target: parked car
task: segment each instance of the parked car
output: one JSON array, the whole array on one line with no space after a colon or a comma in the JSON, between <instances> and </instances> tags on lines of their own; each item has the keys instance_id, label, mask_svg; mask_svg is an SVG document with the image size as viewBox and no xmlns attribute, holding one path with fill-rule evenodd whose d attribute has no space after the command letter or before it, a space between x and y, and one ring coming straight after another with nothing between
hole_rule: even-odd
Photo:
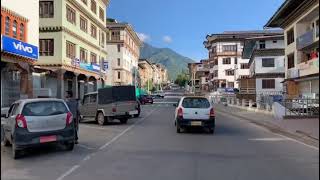
<instances>
[{"instance_id":1,"label":"parked car","mask_svg":"<svg viewBox=\"0 0 320 180\"><path fill-rule=\"evenodd\" d=\"M140 98L140 103L143 104L143 105L148 103L153 104L154 102L152 96L148 95L142 95Z\"/></svg>"},{"instance_id":2,"label":"parked car","mask_svg":"<svg viewBox=\"0 0 320 180\"><path fill-rule=\"evenodd\" d=\"M210 133L214 133L215 129L215 114L214 109L207 98L203 97L187 96L181 98L178 104L174 104L175 107L176 105L175 118L175 124L177 133L180 133L182 128L183 129L189 127L199 127L206 128L208 129Z\"/></svg>"},{"instance_id":3,"label":"parked car","mask_svg":"<svg viewBox=\"0 0 320 180\"><path fill-rule=\"evenodd\" d=\"M85 94L80 106L80 115L81 119L85 118L94 119L100 125L104 125L116 119L120 120L121 123L127 123L128 119L132 116L138 117L140 114L140 107L136 99L135 90L135 86L115 86L111 87L105 88L100 89L96 92Z\"/></svg>"},{"instance_id":4,"label":"parked car","mask_svg":"<svg viewBox=\"0 0 320 180\"><path fill-rule=\"evenodd\" d=\"M60 143L65 145L67 150L73 150L75 135L74 124L72 114L64 101L59 99L46 98L44 99L33 99L19 100L13 103L9 109L3 120L3 125L4 135L3 144L6 146L12 144L12 154L14 159L19 157L24 149L31 147L49 143Z\"/></svg>"},{"instance_id":5,"label":"parked car","mask_svg":"<svg viewBox=\"0 0 320 180\"><path fill-rule=\"evenodd\" d=\"M155 98L164 98L165 96L164 92L162 91L157 91L159 92L154 92L156 93L152 94Z\"/></svg>"}]
</instances>

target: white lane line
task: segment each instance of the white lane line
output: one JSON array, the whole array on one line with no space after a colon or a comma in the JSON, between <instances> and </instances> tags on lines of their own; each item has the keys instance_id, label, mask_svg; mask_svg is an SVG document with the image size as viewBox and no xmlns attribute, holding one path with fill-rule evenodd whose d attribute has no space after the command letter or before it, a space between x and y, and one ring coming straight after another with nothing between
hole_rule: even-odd
<instances>
[{"instance_id":1,"label":"white lane line","mask_svg":"<svg viewBox=\"0 0 320 180\"><path fill-rule=\"evenodd\" d=\"M147 115L143 118L137 121L133 124L127 128L121 133L108 142L104 145L99 148L99 150L101 150L109 146L110 144L118 139L127 132L134 127L135 127L136 124L138 124L143 121L151 115L157 109L154 109ZM73 166L73 167L63 174L58 178L55 180L62 180L67 176L71 174L73 172L81 166L78 164L76 165ZM95 153L93 153L88 155L87 155L81 162L89 160Z\"/></svg>"},{"instance_id":2,"label":"white lane line","mask_svg":"<svg viewBox=\"0 0 320 180\"><path fill-rule=\"evenodd\" d=\"M272 141L270 142L279 141L287 141L290 139L286 138L251 138L253 139L249 139L249 141Z\"/></svg>"},{"instance_id":3,"label":"white lane line","mask_svg":"<svg viewBox=\"0 0 320 180\"><path fill-rule=\"evenodd\" d=\"M81 129L82 127L87 128L96 129L103 130L107 130L107 128L100 127L96 127L87 125L80 124Z\"/></svg>"},{"instance_id":4,"label":"white lane line","mask_svg":"<svg viewBox=\"0 0 320 180\"><path fill-rule=\"evenodd\" d=\"M69 175L74 171L80 167L80 165L76 165L74 166L66 172L63 174L58 178L56 179L58 180L62 180L67 176Z\"/></svg>"},{"instance_id":5,"label":"white lane line","mask_svg":"<svg viewBox=\"0 0 320 180\"><path fill-rule=\"evenodd\" d=\"M97 148L90 147L82 144L78 144L78 146L89 150L93 150Z\"/></svg>"},{"instance_id":6,"label":"white lane line","mask_svg":"<svg viewBox=\"0 0 320 180\"><path fill-rule=\"evenodd\" d=\"M105 149L107 147L122 136L123 135L134 127L138 124L143 121L152 114L155 110L152 111L146 116L138 121L127 128L121 133L116 136L108 142L99 148L99 150Z\"/></svg>"},{"instance_id":7,"label":"white lane line","mask_svg":"<svg viewBox=\"0 0 320 180\"><path fill-rule=\"evenodd\" d=\"M286 138L291 141L294 142L298 143L305 146L315 150L319 151L319 148L315 146L309 145L298 140L288 137L287 136L276 133L269 130L265 127L263 127L253 123L250 123L251 125L256 127L257 128L273 134L280 137L285 138ZM229 114L227 114L221 111L216 111L224 115L225 116L227 116L235 118L235 117ZM246 121L241 119L240 119L242 121Z\"/></svg>"}]
</instances>

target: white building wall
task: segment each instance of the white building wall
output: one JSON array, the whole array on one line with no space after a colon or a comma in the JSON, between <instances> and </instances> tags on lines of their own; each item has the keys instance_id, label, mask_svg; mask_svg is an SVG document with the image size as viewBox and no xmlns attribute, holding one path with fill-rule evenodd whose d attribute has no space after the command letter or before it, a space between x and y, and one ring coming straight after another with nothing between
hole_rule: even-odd
<instances>
[{"instance_id":1,"label":"white building wall","mask_svg":"<svg viewBox=\"0 0 320 180\"><path fill-rule=\"evenodd\" d=\"M284 79L285 78L257 78L256 81L256 90L257 94L267 93L278 92L283 91L283 83L282 83ZM275 79L275 88L273 89L263 89L262 86L262 80L265 79Z\"/></svg>"},{"instance_id":2,"label":"white building wall","mask_svg":"<svg viewBox=\"0 0 320 180\"><path fill-rule=\"evenodd\" d=\"M38 47L39 45L39 0L27 0L29 1L23 0L25 1L17 0L1 0L1 6L2 6L9 9L22 16L28 19L27 36L27 43L34 45Z\"/></svg>"},{"instance_id":3,"label":"white building wall","mask_svg":"<svg viewBox=\"0 0 320 180\"><path fill-rule=\"evenodd\" d=\"M263 57L257 57L254 59L255 63L255 73L283 73L285 72L284 59L285 61L284 56L267 56ZM265 58L274 58L275 60L275 67L263 67L262 64L262 59L264 59Z\"/></svg>"}]
</instances>

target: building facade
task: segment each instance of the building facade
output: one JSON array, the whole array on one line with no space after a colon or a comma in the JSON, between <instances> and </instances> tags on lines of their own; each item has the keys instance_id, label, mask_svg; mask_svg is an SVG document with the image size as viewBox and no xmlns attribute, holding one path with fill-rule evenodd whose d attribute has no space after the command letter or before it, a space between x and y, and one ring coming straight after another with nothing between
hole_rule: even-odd
<instances>
[{"instance_id":1,"label":"building facade","mask_svg":"<svg viewBox=\"0 0 320 180\"><path fill-rule=\"evenodd\" d=\"M237 32L226 32L219 34L212 34L207 36L204 44L206 49L207 48L209 52L210 71L209 80L210 80L209 85L211 91L217 91L218 88L236 88L241 90L241 82L246 83L246 79L248 79L250 74L249 65L249 59L242 59L242 53L245 39L251 37L262 36L267 33L274 33L267 31L239 31Z\"/></svg>"},{"instance_id":2,"label":"building facade","mask_svg":"<svg viewBox=\"0 0 320 180\"><path fill-rule=\"evenodd\" d=\"M154 68L150 62L146 59L139 59L139 71L141 86L143 88L149 92L152 90L153 84L153 78Z\"/></svg>"},{"instance_id":3,"label":"building facade","mask_svg":"<svg viewBox=\"0 0 320 180\"><path fill-rule=\"evenodd\" d=\"M29 98L33 98L32 74L34 65L38 60L38 51L39 33L37 30L39 26L39 12L38 14L39 5L38 0L23 1L17 0L1 0L1 107L8 107L10 104L19 99Z\"/></svg>"},{"instance_id":4,"label":"building facade","mask_svg":"<svg viewBox=\"0 0 320 180\"><path fill-rule=\"evenodd\" d=\"M319 98L319 0L310 0L294 1L286 0L266 24L265 27L280 27L284 29L285 51L285 80L284 84L285 88L285 92L288 98Z\"/></svg>"},{"instance_id":5,"label":"building facade","mask_svg":"<svg viewBox=\"0 0 320 180\"><path fill-rule=\"evenodd\" d=\"M106 12L105 10L109 3L109 0L63 0L59 1L49 0L39 0L40 27L39 48L40 59L36 67L37 73L34 73L34 88L39 89L39 97L44 92L52 97L64 98L64 93L68 90L73 92L76 98L82 99L84 94L90 92L95 91L99 88L111 83L111 78L107 75L109 70L107 61L106 40L106 35L108 31L105 25L106 21Z\"/></svg>"},{"instance_id":6,"label":"building facade","mask_svg":"<svg viewBox=\"0 0 320 180\"><path fill-rule=\"evenodd\" d=\"M106 24L110 32L109 33L107 39L107 46L108 58L112 63L113 85L136 85L137 81L138 63L140 55L140 47L142 43L136 33L133 29L132 26L126 23L119 23L114 20L109 20Z\"/></svg>"},{"instance_id":7,"label":"building facade","mask_svg":"<svg viewBox=\"0 0 320 180\"><path fill-rule=\"evenodd\" d=\"M284 37L282 33L279 33L279 35L274 35L274 34L270 36L266 35L259 37L249 38L245 41L243 54L242 58L249 58L250 74L250 78L256 82L252 83L254 90L254 94L258 97L268 95L283 95L283 82L285 74L284 61Z\"/></svg>"}]
</instances>

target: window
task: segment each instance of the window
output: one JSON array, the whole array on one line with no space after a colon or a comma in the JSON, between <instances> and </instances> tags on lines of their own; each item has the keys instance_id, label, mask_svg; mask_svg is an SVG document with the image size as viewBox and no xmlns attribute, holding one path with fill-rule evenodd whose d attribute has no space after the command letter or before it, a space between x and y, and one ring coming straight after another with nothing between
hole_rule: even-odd
<instances>
[{"instance_id":1,"label":"window","mask_svg":"<svg viewBox=\"0 0 320 180\"><path fill-rule=\"evenodd\" d=\"M86 63L88 62L87 59L88 61L87 56L87 50L83 48L80 48L80 61L84 63Z\"/></svg>"},{"instance_id":2,"label":"window","mask_svg":"<svg viewBox=\"0 0 320 180\"><path fill-rule=\"evenodd\" d=\"M277 43L277 40L273 40L273 43Z\"/></svg>"},{"instance_id":3,"label":"window","mask_svg":"<svg viewBox=\"0 0 320 180\"><path fill-rule=\"evenodd\" d=\"M54 14L54 5L53 1L40 1L39 4L39 14L40 18L53 18Z\"/></svg>"},{"instance_id":4,"label":"window","mask_svg":"<svg viewBox=\"0 0 320 180\"><path fill-rule=\"evenodd\" d=\"M68 110L66 106L63 102L57 101L41 101L39 102L33 102L25 104L23 109L22 111L22 115L27 116L52 116L57 115L64 114L68 112Z\"/></svg>"},{"instance_id":5,"label":"window","mask_svg":"<svg viewBox=\"0 0 320 180\"><path fill-rule=\"evenodd\" d=\"M21 23L20 26L20 40L23 41L25 40L25 29L24 24Z\"/></svg>"},{"instance_id":6,"label":"window","mask_svg":"<svg viewBox=\"0 0 320 180\"><path fill-rule=\"evenodd\" d=\"M121 45L119 43L117 46L118 52L122 51L121 50Z\"/></svg>"},{"instance_id":7,"label":"window","mask_svg":"<svg viewBox=\"0 0 320 180\"><path fill-rule=\"evenodd\" d=\"M225 71L226 75L227 76L234 76L234 70L227 70Z\"/></svg>"},{"instance_id":8,"label":"window","mask_svg":"<svg viewBox=\"0 0 320 180\"><path fill-rule=\"evenodd\" d=\"M80 0L86 5L87 5L87 0Z\"/></svg>"},{"instance_id":9,"label":"window","mask_svg":"<svg viewBox=\"0 0 320 180\"><path fill-rule=\"evenodd\" d=\"M9 35L10 31L10 18L8 17L6 17L5 24L5 35Z\"/></svg>"},{"instance_id":10,"label":"window","mask_svg":"<svg viewBox=\"0 0 320 180\"><path fill-rule=\"evenodd\" d=\"M223 58L223 64L231 64L231 58Z\"/></svg>"},{"instance_id":11,"label":"window","mask_svg":"<svg viewBox=\"0 0 320 180\"><path fill-rule=\"evenodd\" d=\"M99 17L103 22L104 20L104 11L100 6L99 11Z\"/></svg>"},{"instance_id":12,"label":"window","mask_svg":"<svg viewBox=\"0 0 320 180\"><path fill-rule=\"evenodd\" d=\"M275 67L275 59L273 58L262 58L262 67Z\"/></svg>"},{"instance_id":13,"label":"window","mask_svg":"<svg viewBox=\"0 0 320 180\"><path fill-rule=\"evenodd\" d=\"M227 83L228 87L229 88L234 88L234 82L229 82Z\"/></svg>"},{"instance_id":14,"label":"window","mask_svg":"<svg viewBox=\"0 0 320 180\"><path fill-rule=\"evenodd\" d=\"M265 40L260 40L259 43L259 49L265 49L266 47Z\"/></svg>"},{"instance_id":15,"label":"window","mask_svg":"<svg viewBox=\"0 0 320 180\"><path fill-rule=\"evenodd\" d=\"M319 37L319 20L320 19L316 20L316 28L315 26L316 30L316 37Z\"/></svg>"},{"instance_id":16,"label":"window","mask_svg":"<svg viewBox=\"0 0 320 180\"><path fill-rule=\"evenodd\" d=\"M237 45L224 45L222 46L223 52L236 52L237 50Z\"/></svg>"},{"instance_id":17,"label":"window","mask_svg":"<svg viewBox=\"0 0 320 180\"><path fill-rule=\"evenodd\" d=\"M262 89L275 89L275 80L273 79L263 79L262 82Z\"/></svg>"},{"instance_id":18,"label":"window","mask_svg":"<svg viewBox=\"0 0 320 180\"><path fill-rule=\"evenodd\" d=\"M97 98L97 94L91 94L90 97L90 103L96 103Z\"/></svg>"},{"instance_id":19,"label":"window","mask_svg":"<svg viewBox=\"0 0 320 180\"><path fill-rule=\"evenodd\" d=\"M249 69L249 64L247 63L241 63L240 65L240 69Z\"/></svg>"},{"instance_id":20,"label":"window","mask_svg":"<svg viewBox=\"0 0 320 180\"><path fill-rule=\"evenodd\" d=\"M40 39L39 42L39 47L40 45L39 52L40 56L53 56L54 54L54 39Z\"/></svg>"},{"instance_id":21,"label":"window","mask_svg":"<svg viewBox=\"0 0 320 180\"><path fill-rule=\"evenodd\" d=\"M91 0L91 10L95 15L96 13L96 2L93 0Z\"/></svg>"},{"instance_id":22,"label":"window","mask_svg":"<svg viewBox=\"0 0 320 180\"><path fill-rule=\"evenodd\" d=\"M87 19L81 16L80 17L80 28L82 31L87 32L87 21L88 23Z\"/></svg>"},{"instance_id":23,"label":"window","mask_svg":"<svg viewBox=\"0 0 320 180\"><path fill-rule=\"evenodd\" d=\"M182 107L187 108L193 108L202 109L206 109L210 107L210 105L209 101L205 98L184 98L183 102L182 103Z\"/></svg>"},{"instance_id":24,"label":"window","mask_svg":"<svg viewBox=\"0 0 320 180\"><path fill-rule=\"evenodd\" d=\"M15 20L14 19L12 29L14 39L15 38L17 38L17 21Z\"/></svg>"},{"instance_id":25,"label":"window","mask_svg":"<svg viewBox=\"0 0 320 180\"><path fill-rule=\"evenodd\" d=\"M287 32L287 45L289 45L295 41L294 37L295 39L294 34L294 29L293 28L291 29Z\"/></svg>"},{"instance_id":26,"label":"window","mask_svg":"<svg viewBox=\"0 0 320 180\"><path fill-rule=\"evenodd\" d=\"M90 99L89 95L85 95L83 100L83 104L89 104Z\"/></svg>"},{"instance_id":27,"label":"window","mask_svg":"<svg viewBox=\"0 0 320 180\"><path fill-rule=\"evenodd\" d=\"M237 56L236 58L235 56L234 63L235 64L239 63L238 62Z\"/></svg>"},{"instance_id":28,"label":"window","mask_svg":"<svg viewBox=\"0 0 320 180\"><path fill-rule=\"evenodd\" d=\"M97 64L97 55L96 54L91 52L90 56L90 60L92 64Z\"/></svg>"},{"instance_id":29,"label":"window","mask_svg":"<svg viewBox=\"0 0 320 180\"><path fill-rule=\"evenodd\" d=\"M75 58L76 52L76 45L68 41L66 43L66 55L67 57L72 59Z\"/></svg>"},{"instance_id":30,"label":"window","mask_svg":"<svg viewBox=\"0 0 320 180\"><path fill-rule=\"evenodd\" d=\"M121 65L120 58L118 58L117 61L118 66L120 66Z\"/></svg>"},{"instance_id":31,"label":"window","mask_svg":"<svg viewBox=\"0 0 320 180\"><path fill-rule=\"evenodd\" d=\"M66 13L67 19L68 21L73 24L76 24L76 13L74 9L73 9L69 6L65 7L67 8L67 15Z\"/></svg>"},{"instance_id":32,"label":"window","mask_svg":"<svg viewBox=\"0 0 320 180\"><path fill-rule=\"evenodd\" d=\"M93 38L97 38L97 29L95 25L91 24L91 35Z\"/></svg>"},{"instance_id":33,"label":"window","mask_svg":"<svg viewBox=\"0 0 320 180\"><path fill-rule=\"evenodd\" d=\"M118 79L121 79L121 73L122 72L118 71Z\"/></svg>"},{"instance_id":34,"label":"window","mask_svg":"<svg viewBox=\"0 0 320 180\"><path fill-rule=\"evenodd\" d=\"M293 53L287 56L287 60L288 61L287 64L288 62L287 66L288 64L288 69L294 68L295 66L294 58L294 54Z\"/></svg>"}]
</instances>

